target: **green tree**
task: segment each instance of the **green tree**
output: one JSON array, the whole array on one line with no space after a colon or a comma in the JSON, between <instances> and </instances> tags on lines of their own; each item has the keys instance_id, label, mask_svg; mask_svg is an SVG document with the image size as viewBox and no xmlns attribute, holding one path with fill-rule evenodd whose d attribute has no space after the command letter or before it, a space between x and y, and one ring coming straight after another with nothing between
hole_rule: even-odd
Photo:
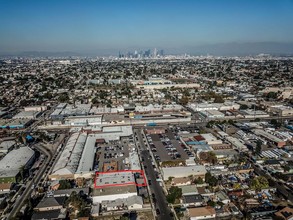
<instances>
[{"instance_id":1,"label":"green tree","mask_svg":"<svg viewBox=\"0 0 293 220\"><path fill-rule=\"evenodd\" d=\"M255 177L252 181L251 184L251 188L255 190L259 190L264 189L269 187L269 183L267 179L265 178L267 177L261 176L257 176L259 177Z\"/></svg>"},{"instance_id":2,"label":"green tree","mask_svg":"<svg viewBox=\"0 0 293 220\"><path fill-rule=\"evenodd\" d=\"M284 171L287 172L291 171L290 170L290 166L286 165L284 167Z\"/></svg>"},{"instance_id":3,"label":"green tree","mask_svg":"<svg viewBox=\"0 0 293 220\"><path fill-rule=\"evenodd\" d=\"M217 162L217 158L214 152L212 151L208 151L210 152L200 152L199 156L200 160L202 160L211 164L216 164Z\"/></svg>"},{"instance_id":4,"label":"green tree","mask_svg":"<svg viewBox=\"0 0 293 220\"><path fill-rule=\"evenodd\" d=\"M189 101L189 100L187 96L183 96L179 101L179 104L183 105L187 105Z\"/></svg>"},{"instance_id":5,"label":"green tree","mask_svg":"<svg viewBox=\"0 0 293 220\"><path fill-rule=\"evenodd\" d=\"M260 154L262 149L262 141L261 140L257 140L256 143L255 155L256 154Z\"/></svg>"},{"instance_id":6,"label":"green tree","mask_svg":"<svg viewBox=\"0 0 293 220\"><path fill-rule=\"evenodd\" d=\"M169 189L169 193L166 198L168 199L166 200L170 203L175 203L176 199L177 199L181 198L182 194L182 189L178 187L174 186L173 186Z\"/></svg>"},{"instance_id":7,"label":"green tree","mask_svg":"<svg viewBox=\"0 0 293 220\"><path fill-rule=\"evenodd\" d=\"M229 124L233 125L234 123L234 121L230 119L228 121Z\"/></svg>"},{"instance_id":8,"label":"green tree","mask_svg":"<svg viewBox=\"0 0 293 220\"><path fill-rule=\"evenodd\" d=\"M211 186L216 186L218 183L218 179L215 177L209 172L208 171L205 175L205 182L209 184Z\"/></svg>"},{"instance_id":9,"label":"green tree","mask_svg":"<svg viewBox=\"0 0 293 220\"><path fill-rule=\"evenodd\" d=\"M272 119L270 122L273 126L277 128L281 127L282 124L277 120L276 119Z\"/></svg>"},{"instance_id":10,"label":"green tree","mask_svg":"<svg viewBox=\"0 0 293 220\"><path fill-rule=\"evenodd\" d=\"M89 215L89 213L85 207L86 207L86 202L83 197L79 194L77 194L74 190L66 201L66 206L70 208L75 214L78 210L77 217L85 217Z\"/></svg>"},{"instance_id":11,"label":"green tree","mask_svg":"<svg viewBox=\"0 0 293 220\"><path fill-rule=\"evenodd\" d=\"M211 200L210 199L207 203L208 206L214 207L218 204L217 203Z\"/></svg>"},{"instance_id":12,"label":"green tree","mask_svg":"<svg viewBox=\"0 0 293 220\"><path fill-rule=\"evenodd\" d=\"M266 97L269 99L276 99L278 96L279 95L275 92L270 92L266 94Z\"/></svg>"},{"instance_id":13,"label":"green tree","mask_svg":"<svg viewBox=\"0 0 293 220\"><path fill-rule=\"evenodd\" d=\"M240 105L240 109L243 110L249 109L247 108L249 107L245 104L241 104L243 105Z\"/></svg>"},{"instance_id":14,"label":"green tree","mask_svg":"<svg viewBox=\"0 0 293 220\"><path fill-rule=\"evenodd\" d=\"M63 93L59 95L58 100L60 102L67 102L69 100L69 96L68 93Z\"/></svg>"},{"instance_id":15,"label":"green tree","mask_svg":"<svg viewBox=\"0 0 293 220\"><path fill-rule=\"evenodd\" d=\"M59 183L60 185L58 189L68 189L72 188L70 182L67 180L60 180Z\"/></svg>"},{"instance_id":16,"label":"green tree","mask_svg":"<svg viewBox=\"0 0 293 220\"><path fill-rule=\"evenodd\" d=\"M204 182L202 178L200 177L199 177L193 180L194 185L195 184L203 184Z\"/></svg>"},{"instance_id":17,"label":"green tree","mask_svg":"<svg viewBox=\"0 0 293 220\"><path fill-rule=\"evenodd\" d=\"M224 103L225 102L223 97L219 95L215 97L214 100L215 103Z\"/></svg>"}]
</instances>

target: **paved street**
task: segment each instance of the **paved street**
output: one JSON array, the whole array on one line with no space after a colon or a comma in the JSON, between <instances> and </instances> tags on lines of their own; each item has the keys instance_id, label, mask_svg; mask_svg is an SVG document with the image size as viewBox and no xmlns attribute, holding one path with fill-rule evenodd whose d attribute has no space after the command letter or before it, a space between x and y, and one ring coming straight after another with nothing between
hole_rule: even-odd
<instances>
[{"instance_id":1,"label":"paved street","mask_svg":"<svg viewBox=\"0 0 293 220\"><path fill-rule=\"evenodd\" d=\"M171 211L166 200L165 193L164 195L163 189L156 180L156 175L153 167L152 164L151 156L145 144L144 143L140 130L135 130L136 135L138 139L139 144L141 151L141 159L144 161L143 164L145 166L146 176L149 182L150 179L150 184L149 184L151 191L155 196L154 205L155 203L155 209L159 209L160 213L161 214L157 215L157 219L164 220L174 219L170 216Z\"/></svg>"}]
</instances>

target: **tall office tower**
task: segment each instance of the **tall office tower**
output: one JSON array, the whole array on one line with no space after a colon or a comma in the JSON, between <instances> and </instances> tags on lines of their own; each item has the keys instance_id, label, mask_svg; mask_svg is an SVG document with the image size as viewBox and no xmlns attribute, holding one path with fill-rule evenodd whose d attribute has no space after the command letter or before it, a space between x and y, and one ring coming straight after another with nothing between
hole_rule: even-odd
<instances>
[{"instance_id":1,"label":"tall office tower","mask_svg":"<svg viewBox=\"0 0 293 220\"><path fill-rule=\"evenodd\" d=\"M157 49L155 47L154 52L154 58L157 57Z\"/></svg>"},{"instance_id":2,"label":"tall office tower","mask_svg":"<svg viewBox=\"0 0 293 220\"><path fill-rule=\"evenodd\" d=\"M151 53L150 49L146 51L145 52L145 57L150 57Z\"/></svg>"},{"instance_id":3,"label":"tall office tower","mask_svg":"<svg viewBox=\"0 0 293 220\"><path fill-rule=\"evenodd\" d=\"M164 56L164 50L162 48L159 52L160 57L161 56Z\"/></svg>"}]
</instances>

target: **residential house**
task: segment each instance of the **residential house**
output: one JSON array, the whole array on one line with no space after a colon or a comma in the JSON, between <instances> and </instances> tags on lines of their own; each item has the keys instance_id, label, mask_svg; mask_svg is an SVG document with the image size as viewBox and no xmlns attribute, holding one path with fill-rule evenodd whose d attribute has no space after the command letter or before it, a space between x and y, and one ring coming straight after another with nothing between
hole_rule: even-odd
<instances>
[{"instance_id":1,"label":"residential house","mask_svg":"<svg viewBox=\"0 0 293 220\"><path fill-rule=\"evenodd\" d=\"M208 206L206 207L201 207L191 208L187 209L190 220L196 220L215 219L216 215L216 212L214 208Z\"/></svg>"}]
</instances>

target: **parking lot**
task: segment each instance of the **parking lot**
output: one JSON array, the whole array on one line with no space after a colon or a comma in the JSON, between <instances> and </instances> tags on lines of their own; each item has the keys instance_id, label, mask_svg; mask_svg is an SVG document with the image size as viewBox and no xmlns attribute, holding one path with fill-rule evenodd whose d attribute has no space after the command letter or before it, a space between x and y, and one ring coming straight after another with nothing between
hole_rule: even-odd
<instances>
[{"instance_id":1,"label":"parking lot","mask_svg":"<svg viewBox=\"0 0 293 220\"><path fill-rule=\"evenodd\" d=\"M174 160L185 160L189 158L188 154L187 154L181 146L180 140L176 140L176 139L174 135L171 131L167 130L165 134L147 134L146 137L152 151L157 162L171 161Z\"/></svg>"},{"instance_id":2,"label":"parking lot","mask_svg":"<svg viewBox=\"0 0 293 220\"><path fill-rule=\"evenodd\" d=\"M131 144L129 139L126 138L119 141L112 141L108 143L98 144L97 146L97 150L94 168L96 171L103 172L109 171L122 170L127 169L124 162L125 158L129 157L129 145Z\"/></svg>"}]
</instances>

